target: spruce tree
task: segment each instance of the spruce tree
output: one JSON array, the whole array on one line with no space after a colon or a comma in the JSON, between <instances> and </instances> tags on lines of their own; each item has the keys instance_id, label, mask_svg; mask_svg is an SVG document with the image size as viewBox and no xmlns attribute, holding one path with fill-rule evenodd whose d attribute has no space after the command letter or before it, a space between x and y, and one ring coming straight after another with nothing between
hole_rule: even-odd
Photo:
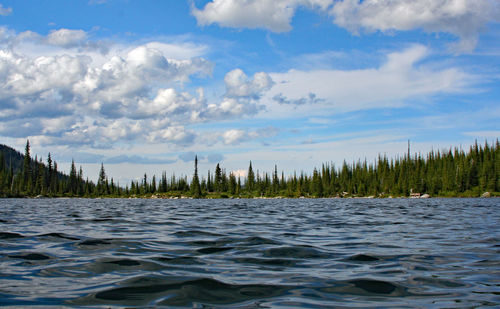
<instances>
[{"instance_id":1,"label":"spruce tree","mask_svg":"<svg viewBox=\"0 0 500 309\"><path fill-rule=\"evenodd\" d=\"M152 179L151 186L151 193L155 193L157 189L156 178L156 177L154 174Z\"/></svg>"},{"instance_id":2,"label":"spruce tree","mask_svg":"<svg viewBox=\"0 0 500 309\"><path fill-rule=\"evenodd\" d=\"M231 195L235 195L237 190L237 183L236 178L232 172L229 175L229 185L228 183L229 188L229 192Z\"/></svg>"},{"instance_id":3,"label":"spruce tree","mask_svg":"<svg viewBox=\"0 0 500 309\"><path fill-rule=\"evenodd\" d=\"M219 162L216 166L215 172L214 187L215 191L217 192L221 192L222 190L222 171L220 167Z\"/></svg>"},{"instance_id":4,"label":"spruce tree","mask_svg":"<svg viewBox=\"0 0 500 309\"><path fill-rule=\"evenodd\" d=\"M107 179L103 163L101 163L101 167L98 179L96 190L98 192L96 192L99 196L104 194L106 189L106 179Z\"/></svg>"},{"instance_id":5,"label":"spruce tree","mask_svg":"<svg viewBox=\"0 0 500 309\"><path fill-rule=\"evenodd\" d=\"M74 162L74 160L72 160L68 182L68 190L71 195L76 195L78 190L77 177L77 173L76 168Z\"/></svg>"},{"instance_id":6,"label":"spruce tree","mask_svg":"<svg viewBox=\"0 0 500 309\"><path fill-rule=\"evenodd\" d=\"M201 196L201 190L200 183L198 175L198 163L197 154L195 157L195 163L194 174L192 180L191 187L191 191L192 197L196 198L200 198Z\"/></svg>"},{"instance_id":7,"label":"spruce tree","mask_svg":"<svg viewBox=\"0 0 500 309\"><path fill-rule=\"evenodd\" d=\"M254 190L255 182L255 177L252 166L252 162L250 160L247 176L246 186L248 192L252 192Z\"/></svg>"},{"instance_id":8,"label":"spruce tree","mask_svg":"<svg viewBox=\"0 0 500 309\"><path fill-rule=\"evenodd\" d=\"M32 173L31 164L30 149L30 145L29 140L27 140L25 150L23 166L22 173L22 186L21 190L26 192L31 195L32 187Z\"/></svg>"}]
</instances>

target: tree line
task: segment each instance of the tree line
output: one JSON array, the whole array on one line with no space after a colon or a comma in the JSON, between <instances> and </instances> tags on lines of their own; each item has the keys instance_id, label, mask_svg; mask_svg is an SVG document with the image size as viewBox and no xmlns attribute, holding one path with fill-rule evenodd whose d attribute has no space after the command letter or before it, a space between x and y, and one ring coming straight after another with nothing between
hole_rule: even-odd
<instances>
[{"instance_id":1,"label":"tree line","mask_svg":"<svg viewBox=\"0 0 500 309\"><path fill-rule=\"evenodd\" d=\"M191 197L195 198L260 197L368 197L409 196L413 193L426 193L432 196L455 197L475 197L487 192L498 196L500 191L500 145L498 139L495 143L480 145L476 142L466 151L456 148L445 151L432 151L425 155L419 154L410 155L410 151L403 156L394 158L379 155L375 162L359 161L350 164L344 161L342 165L338 167L331 163L325 163L310 174L302 172L285 176L283 171L279 172L276 164L272 172L260 172L255 170L250 161L246 175L242 177L227 171L218 163L213 173L209 170L205 177L198 174L198 160L195 156L193 175L190 180L185 176L176 177L175 172L169 176L164 171L158 179L153 175L150 179L146 173L141 180L135 180L123 187L107 175L102 163L97 182L83 178L83 171L81 167L77 170L73 160L68 174L62 173L49 153L45 162L36 156L32 158L28 140L23 155L6 146L0 145L0 196L9 197L41 196L58 197Z\"/></svg>"}]
</instances>

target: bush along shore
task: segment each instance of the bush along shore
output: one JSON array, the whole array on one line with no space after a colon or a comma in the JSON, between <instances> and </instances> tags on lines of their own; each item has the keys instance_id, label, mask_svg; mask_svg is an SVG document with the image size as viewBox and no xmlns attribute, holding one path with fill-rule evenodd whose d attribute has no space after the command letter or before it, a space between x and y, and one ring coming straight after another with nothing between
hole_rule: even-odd
<instances>
[{"instance_id":1,"label":"bush along shore","mask_svg":"<svg viewBox=\"0 0 500 309\"><path fill-rule=\"evenodd\" d=\"M122 186L107 175L103 163L96 183L84 178L81 166L78 171L73 161L68 175L60 171L49 153L45 162L36 156L32 158L30 154L30 145L27 141L24 155L5 145L0 145L0 197L49 197L164 198L333 198L367 197L371 198L398 197L423 198L432 197L500 197L500 146L498 138L494 144L479 145L477 142L466 151L456 148L445 151L434 151L424 155L418 154L410 155L410 151L403 156L396 158L379 157L371 163L360 161L349 164L345 162L339 167L326 163L309 174L296 172L287 176L275 166L273 172L257 172L250 161L245 178L238 176L217 164L213 173L209 170L206 175L200 176L198 172L198 161L195 156L194 171L190 181L187 176L178 177L162 172L160 177L144 175L141 180Z\"/></svg>"}]
</instances>

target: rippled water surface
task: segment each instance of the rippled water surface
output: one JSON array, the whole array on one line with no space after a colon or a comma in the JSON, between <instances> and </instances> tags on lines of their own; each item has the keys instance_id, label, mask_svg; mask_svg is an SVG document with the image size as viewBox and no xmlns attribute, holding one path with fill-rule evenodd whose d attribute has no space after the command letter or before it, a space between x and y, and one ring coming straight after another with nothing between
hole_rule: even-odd
<instances>
[{"instance_id":1,"label":"rippled water surface","mask_svg":"<svg viewBox=\"0 0 500 309\"><path fill-rule=\"evenodd\" d=\"M256 308L379 307L428 307L432 308L500 306L500 199L434 199L420 200L398 199L203 200L39 199L2 199L0 203L0 306L26 306L30 305L57 306L132 307L136 306Z\"/></svg>"}]
</instances>

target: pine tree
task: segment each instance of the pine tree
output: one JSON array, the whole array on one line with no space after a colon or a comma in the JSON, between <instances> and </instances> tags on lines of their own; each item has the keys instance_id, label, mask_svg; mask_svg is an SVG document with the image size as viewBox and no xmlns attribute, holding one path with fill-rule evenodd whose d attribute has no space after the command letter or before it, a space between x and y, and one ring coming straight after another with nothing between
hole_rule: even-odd
<instances>
[{"instance_id":1,"label":"pine tree","mask_svg":"<svg viewBox=\"0 0 500 309\"><path fill-rule=\"evenodd\" d=\"M154 174L152 179L151 186L151 193L155 193L157 189L156 178L156 177Z\"/></svg>"},{"instance_id":2,"label":"pine tree","mask_svg":"<svg viewBox=\"0 0 500 309\"><path fill-rule=\"evenodd\" d=\"M41 157L40 160L37 164L38 171L37 175L36 186L35 186L37 195L38 194L45 195L46 193L46 188L45 177L46 179L45 172L45 168L43 164Z\"/></svg>"},{"instance_id":3,"label":"pine tree","mask_svg":"<svg viewBox=\"0 0 500 309\"><path fill-rule=\"evenodd\" d=\"M3 152L0 152L0 192L1 196L4 196L6 192L7 194L6 185L6 166Z\"/></svg>"},{"instance_id":4,"label":"pine tree","mask_svg":"<svg viewBox=\"0 0 500 309\"><path fill-rule=\"evenodd\" d=\"M83 171L82 166L80 166L78 176L78 195L81 196L84 194L85 190L84 186L85 186L83 178Z\"/></svg>"},{"instance_id":5,"label":"pine tree","mask_svg":"<svg viewBox=\"0 0 500 309\"><path fill-rule=\"evenodd\" d=\"M47 191L48 193L52 193L52 182L53 168L51 156L50 152L48 153L47 162L47 172L46 179Z\"/></svg>"},{"instance_id":6,"label":"pine tree","mask_svg":"<svg viewBox=\"0 0 500 309\"><path fill-rule=\"evenodd\" d=\"M50 192L55 195L58 193L59 183L59 179L57 162L54 161L53 164L52 173L50 178L51 180L50 188L51 186Z\"/></svg>"},{"instance_id":7,"label":"pine tree","mask_svg":"<svg viewBox=\"0 0 500 309\"><path fill-rule=\"evenodd\" d=\"M21 186L22 186L21 190L26 192L31 195L32 187L33 187L32 180L31 158L30 155L30 145L29 140L27 140L25 150L23 166L22 171L22 179Z\"/></svg>"},{"instance_id":8,"label":"pine tree","mask_svg":"<svg viewBox=\"0 0 500 309\"><path fill-rule=\"evenodd\" d=\"M74 160L72 160L69 177L68 182L68 190L71 195L76 195L78 190L77 175L76 166L75 168Z\"/></svg>"},{"instance_id":9,"label":"pine tree","mask_svg":"<svg viewBox=\"0 0 500 309\"><path fill-rule=\"evenodd\" d=\"M216 166L215 172L214 187L215 191L217 192L221 192L222 190L222 171L218 163Z\"/></svg>"},{"instance_id":10,"label":"pine tree","mask_svg":"<svg viewBox=\"0 0 500 309\"><path fill-rule=\"evenodd\" d=\"M273 174L272 183L272 188L273 194L277 194L279 190L279 182L277 170L277 166L276 164L274 170Z\"/></svg>"},{"instance_id":11,"label":"pine tree","mask_svg":"<svg viewBox=\"0 0 500 309\"><path fill-rule=\"evenodd\" d=\"M311 190L313 195L317 197L322 197L323 195L323 187L320 174L319 173L316 168L315 170L314 168L312 183L311 182L312 187Z\"/></svg>"},{"instance_id":12,"label":"pine tree","mask_svg":"<svg viewBox=\"0 0 500 309\"><path fill-rule=\"evenodd\" d=\"M236 178L232 172L229 175L229 185L228 183L229 188L229 192L231 195L235 195L237 190L237 183Z\"/></svg>"},{"instance_id":13,"label":"pine tree","mask_svg":"<svg viewBox=\"0 0 500 309\"><path fill-rule=\"evenodd\" d=\"M143 178L142 189L142 193L145 194L149 192L147 176L147 174L145 173Z\"/></svg>"},{"instance_id":14,"label":"pine tree","mask_svg":"<svg viewBox=\"0 0 500 309\"><path fill-rule=\"evenodd\" d=\"M99 174L96 190L97 195L101 196L101 195L105 194L106 188L106 179L107 179L103 163L101 163L101 168Z\"/></svg>"},{"instance_id":15,"label":"pine tree","mask_svg":"<svg viewBox=\"0 0 500 309\"><path fill-rule=\"evenodd\" d=\"M248 192L252 192L254 190L255 182L255 177L252 166L252 162L250 160L247 176L246 186Z\"/></svg>"},{"instance_id":16,"label":"pine tree","mask_svg":"<svg viewBox=\"0 0 500 309\"><path fill-rule=\"evenodd\" d=\"M200 198L201 196L201 190L200 183L198 175L198 160L196 155L195 158L195 163L194 174L192 180L191 187L191 191L192 197L196 198Z\"/></svg>"}]
</instances>

